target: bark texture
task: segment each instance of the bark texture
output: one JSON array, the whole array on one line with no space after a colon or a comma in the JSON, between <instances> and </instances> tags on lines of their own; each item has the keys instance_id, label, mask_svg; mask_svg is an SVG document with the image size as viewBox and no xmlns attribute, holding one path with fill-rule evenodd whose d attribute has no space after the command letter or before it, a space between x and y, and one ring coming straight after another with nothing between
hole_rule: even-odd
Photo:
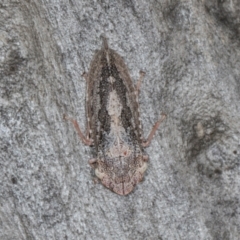
<instances>
[{"instance_id":1,"label":"bark texture","mask_svg":"<svg viewBox=\"0 0 240 240\"><path fill-rule=\"evenodd\" d=\"M119 1L107 0L1 0L0 5L0 199L0 239L6 240L23 239L134 239L238 240L240 235L240 67L240 2L236 0L219 1L215 0L200 1L174 0L123 0ZM85 122L85 81L80 74L88 70L94 51L101 47L100 36L103 32L107 35L111 47L123 56L132 76L136 80L141 69L147 73L141 88L141 116L146 135L162 112L167 113L167 118L160 128L147 151L150 161L145 180L129 195L124 197L114 194L100 184L94 184L92 171L87 161L92 157L91 149L82 145L72 125L62 119L63 113L76 118L83 130Z\"/></svg>"}]
</instances>

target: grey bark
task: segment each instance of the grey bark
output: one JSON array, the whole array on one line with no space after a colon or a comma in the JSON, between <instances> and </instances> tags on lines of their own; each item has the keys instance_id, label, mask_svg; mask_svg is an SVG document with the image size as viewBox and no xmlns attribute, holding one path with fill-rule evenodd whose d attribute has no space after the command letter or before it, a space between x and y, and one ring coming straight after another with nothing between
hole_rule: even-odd
<instances>
[{"instance_id":1,"label":"grey bark","mask_svg":"<svg viewBox=\"0 0 240 240\"><path fill-rule=\"evenodd\" d=\"M0 239L164 239L181 239L224 240L240 239L240 176L239 172L240 154L240 101L240 4L238 0L178 1L172 0L124 0L120 1L104 0L100 1L92 0L49 1L39 0L2 0L0 4L0 202ZM140 69L147 73L141 88L141 115L146 136L152 125L163 111L167 114L167 118L158 131L151 145L147 150L150 160L145 179L129 196L119 196L93 181L94 175L87 161L92 157L91 149L82 144L73 127L62 119L64 113L77 119L83 129L85 122L85 80L80 76L88 68L95 50L100 48L101 42L99 36L104 32L107 36L111 47L124 57L132 77L136 80Z\"/></svg>"}]
</instances>

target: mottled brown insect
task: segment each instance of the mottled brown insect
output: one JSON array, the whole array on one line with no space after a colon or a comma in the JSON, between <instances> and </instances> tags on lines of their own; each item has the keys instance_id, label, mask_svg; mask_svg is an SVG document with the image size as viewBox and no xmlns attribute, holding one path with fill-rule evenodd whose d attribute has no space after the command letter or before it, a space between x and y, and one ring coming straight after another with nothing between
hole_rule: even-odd
<instances>
[{"instance_id":1,"label":"mottled brown insect","mask_svg":"<svg viewBox=\"0 0 240 240\"><path fill-rule=\"evenodd\" d=\"M88 161L93 168L95 168L95 175L101 180L102 184L116 193L122 195L126 195L132 191L137 183L141 181L147 168L148 156L144 153L143 148L148 146L161 122L166 116L162 115L161 119L154 125L147 139L143 141L139 111L138 96L142 78L145 74L140 71L140 79L135 87L132 81L127 68L121 56L113 50L108 47L107 39L103 36L103 44L102 49L97 51L91 63L89 72L84 74L87 82L86 110L87 112L87 127L86 136L82 133L76 120L64 117L73 123L80 137L85 144L90 146L94 146L96 150L96 157Z\"/></svg>"}]
</instances>

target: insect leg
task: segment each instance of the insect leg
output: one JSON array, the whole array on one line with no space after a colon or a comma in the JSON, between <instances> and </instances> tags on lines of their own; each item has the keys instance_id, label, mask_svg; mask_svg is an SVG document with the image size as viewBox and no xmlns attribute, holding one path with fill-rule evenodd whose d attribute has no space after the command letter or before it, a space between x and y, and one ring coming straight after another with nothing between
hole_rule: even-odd
<instances>
[{"instance_id":1,"label":"insect leg","mask_svg":"<svg viewBox=\"0 0 240 240\"><path fill-rule=\"evenodd\" d=\"M154 135L160 124L166 117L166 115L164 114L162 114L162 118L161 116L160 120L157 121L152 128L152 129L148 137L145 141L142 142L142 146L144 147L148 147L150 145L151 141L152 140Z\"/></svg>"},{"instance_id":2,"label":"insect leg","mask_svg":"<svg viewBox=\"0 0 240 240\"><path fill-rule=\"evenodd\" d=\"M89 127L87 130L87 136L84 136L84 135L80 129L80 128L76 120L73 119L68 117L64 114L63 117L66 121L67 120L71 121L77 131L77 132L79 136L83 142L85 144L89 146L92 145L93 140L91 139L89 139Z\"/></svg>"}]
</instances>

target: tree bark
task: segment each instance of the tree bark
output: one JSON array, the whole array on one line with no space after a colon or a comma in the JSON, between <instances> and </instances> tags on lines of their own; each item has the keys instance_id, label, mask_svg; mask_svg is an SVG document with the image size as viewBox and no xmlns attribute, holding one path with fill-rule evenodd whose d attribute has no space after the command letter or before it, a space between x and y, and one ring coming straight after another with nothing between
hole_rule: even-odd
<instances>
[{"instance_id":1,"label":"tree bark","mask_svg":"<svg viewBox=\"0 0 240 240\"><path fill-rule=\"evenodd\" d=\"M68 1L20 0L3 0L0 4L0 178L0 239L179 239L226 240L239 239L240 233L240 147L240 34L240 2L236 0L217 1L155 0L148 1L126 0L118 1L72 0ZM87 72L95 50L100 49L101 43L100 36L103 32L108 37L110 47L117 51L124 59L135 82L141 69L146 72L140 94L141 118L143 123L145 136L163 111L168 116L160 127L151 145L146 151L149 156L149 166L143 182L137 185L134 191L126 196L119 196L93 181L94 175L88 162L92 155L92 150L82 144L71 124L63 120L63 113L76 119L83 130L85 125L85 80L81 76L83 72Z\"/></svg>"}]
</instances>

